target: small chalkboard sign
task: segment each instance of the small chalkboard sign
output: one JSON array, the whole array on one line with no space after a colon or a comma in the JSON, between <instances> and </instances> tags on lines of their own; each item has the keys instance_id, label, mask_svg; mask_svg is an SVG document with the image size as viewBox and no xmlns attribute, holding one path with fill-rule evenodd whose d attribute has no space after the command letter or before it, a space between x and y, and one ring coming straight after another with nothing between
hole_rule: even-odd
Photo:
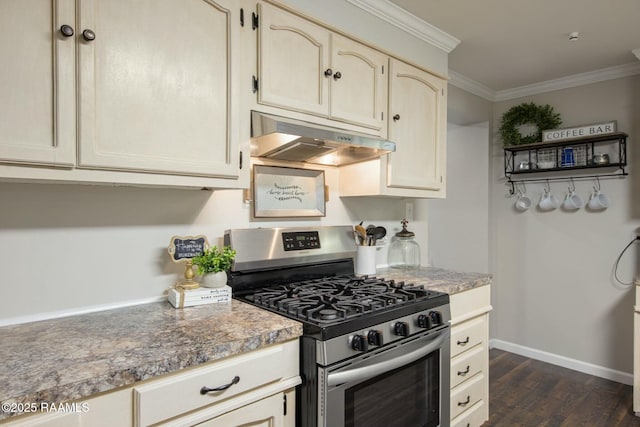
<instances>
[{"instance_id":1,"label":"small chalkboard sign","mask_svg":"<svg viewBox=\"0 0 640 427\"><path fill-rule=\"evenodd\" d=\"M173 262L190 262L192 258L201 255L209 246L206 236L201 235L196 236L172 236L168 251Z\"/></svg>"}]
</instances>

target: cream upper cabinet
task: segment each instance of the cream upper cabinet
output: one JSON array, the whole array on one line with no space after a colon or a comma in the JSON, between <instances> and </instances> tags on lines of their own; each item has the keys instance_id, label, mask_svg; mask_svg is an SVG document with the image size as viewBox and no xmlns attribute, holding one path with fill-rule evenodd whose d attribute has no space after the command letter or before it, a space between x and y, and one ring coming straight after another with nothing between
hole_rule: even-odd
<instances>
[{"instance_id":1,"label":"cream upper cabinet","mask_svg":"<svg viewBox=\"0 0 640 427\"><path fill-rule=\"evenodd\" d=\"M248 168L242 168L241 150L249 148L249 115L240 115L240 4L232 0L188 0L180 2L147 0L115 0L103 2L95 0L26 0L0 2L0 21L5 35L0 42L3 63L0 70L0 178L23 180L85 182L187 187L232 188L248 186Z\"/></svg>"},{"instance_id":2,"label":"cream upper cabinet","mask_svg":"<svg viewBox=\"0 0 640 427\"><path fill-rule=\"evenodd\" d=\"M388 136L390 140L396 143L396 151L376 160L340 167L340 196L380 196L426 198L445 198L446 183L446 80L391 57L389 71L389 91Z\"/></svg>"},{"instance_id":3,"label":"cream upper cabinet","mask_svg":"<svg viewBox=\"0 0 640 427\"><path fill-rule=\"evenodd\" d=\"M258 103L326 118L367 128L370 133L386 135L387 63L389 58L384 54L355 41L332 32L321 26L267 3L259 3L258 70Z\"/></svg>"},{"instance_id":4,"label":"cream upper cabinet","mask_svg":"<svg viewBox=\"0 0 640 427\"><path fill-rule=\"evenodd\" d=\"M0 1L0 24L3 35L0 39L0 53L3 61L0 69L0 162L15 163L24 163L59 166L72 166L75 161L75 90L74 86L75 58L75 41L70 32L75 32L75 0L24 0L24 1ZM67 36L60 30L61 26Z\"/></svg>"},{"instance_id":5,"label":"cream upper cabinet","mask_svg":"<svg viewBox=\"0 0 640 427\"><path fill-rule=\"evenodd\" d=\"M235 176L238 172L238 113L234 73L237 73L237 32L239 28L239 9L233 0L190 0L178 2L163 0L112 0L108 1L82 0L78 41L79 63L79 167L128 170L208 176ZM94 36L85 37L89 30Z\"/></svg>"},{"instance_id":6,"label":"cream upper cabinet","mask_svg":"<svg viewBox=\"0 0 640 427\"><path fill-rule=\"evenodd\" d=\"M332 36L331 73L330 112L332 117L348 122L365 126L380 131L381 135L386 135L386 117L388 57L382 53L342 36L335 34Z\"/></svg>"},{"instance_id":7,"label":"cream upper cabinet","mask_svg":"<svg viewBox=\"0 0 640 427\"><path fill-rule=\"evenodd\" d=\"M260 20L258 42L259 47L258 58L258 102L262 104L327 116L329 112L329 79L324 73L328 69L329 59L330 34L327 30L300 17L265 3L259 3L258 8Z\"/></svg>"},{"instance_id":8,"label":"cream upper cabinet","mask_svg":"<svg viewBox=\"0 0 640 427\"><path fill-rule=\"evenodd\" d=\"M390 116L389 139L397 143L396 152L389 154L387 169L387 186L392 187L439 191L444 186L446 115L446 96L445 92L446 82L442 79L405 63L395 60L391 60L390 72L389 107Z\"/></svg>"}]
</instances>

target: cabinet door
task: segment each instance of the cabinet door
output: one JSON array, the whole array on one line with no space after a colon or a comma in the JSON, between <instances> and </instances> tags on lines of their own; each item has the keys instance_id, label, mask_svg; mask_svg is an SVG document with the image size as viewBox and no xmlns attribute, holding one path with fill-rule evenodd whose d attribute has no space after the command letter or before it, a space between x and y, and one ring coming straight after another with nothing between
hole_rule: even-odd
<instances>
[{"instance_id":1,"label":"cabinet door","mask_svg":"<svg viewBox=\"0 0 640 427\"><path fill-rule=\"evenodd\" d=\"M259 6L260 25L259 30L258 68L259 80L258 103L276 106L297 111L327 116L329 112L328 98L330 78L324 75L329 63L329 47L330 33L325 29L297 16L262 2Z\"/></svg>"},{"instance_id":2,"label":"cabinet door","mask_svg":"<svg viewBox=\"0 0 640 427\"><path fill-rule=\"evenodd\" d=\"M330 100L330 113L333 118L368 127L386 133L387 75L386 77L388 59L386 55L347 38L334 34L332 40L331 68L333 73L330 79L331 83Z\"/></svg>"},{"instance_id":3,"label":"cabinet door","mask_svg":"<svg viewBox=\"0 0 640 427\"><path fill-rule=\"evenodd\" d=\"M198 424L199 427L228 427L232 426L237 427L284 427L283 405L284 397L284 393L279 393L237 409L208 421Z\"/></svg>"},{"instance_id":4,"label":"cabinet door","mask_svg":"<svg viewBox=\"0 0 640 427\"><path fill-rule=\"evenodd\" d=\"M75 36L64 37L59 29L64 24L75 30L75 4L73 0L22 0L22 1L0 1L0 26L2 33L0 40L0 55L2 59L0 70L0 162L57 165L73 165L75 160L75 101L74 78Z\"/></svg>"},{"instance_id":5,"label":"cabinet door","mask_svg":"<svg viewBox=\"0 0 640 427\"><path fill-rule=\"evenodd\" d=\"M391 59L390 63L389 104L389 139L396 143L396 152L389 154L387 169L387 185L393 187L438 190L444 185L446 118L446 82L442 79L399 61Z\"/></svg>"},{"instance_id":6,"label":"cabinet door","mask_svg":"<svg viewBox=\"0 0 640 427\"><path fill-rule=\"evenodd\" d=\"M88 28L95 33L95 39L89 42L81 36L78 49L79 55L80 102L79 109L80 142L79 167L147 171L212 177L235 178L238 174L238 123L236 76L237 36L239 25L239 9L233 0L140 0L133 2L126 0L83 0L81 10L79 33Z\"/></svg>"}]
</instances>

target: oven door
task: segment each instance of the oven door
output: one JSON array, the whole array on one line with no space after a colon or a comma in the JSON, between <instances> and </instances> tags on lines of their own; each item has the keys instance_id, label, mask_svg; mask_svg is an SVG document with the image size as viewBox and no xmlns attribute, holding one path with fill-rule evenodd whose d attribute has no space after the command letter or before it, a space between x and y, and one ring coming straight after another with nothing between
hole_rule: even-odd
<instances>
[{"instance_id":1,"label":"oven door","mask_svg":"<svg viewBox=\"0 0 640 427\"><path fill-rule=\"evenodd\" d=\"M450 331L448 327L437 331L429 331L369 353L354 359L328 367L318 367L318 425L326 427L340 426L351 427L389 426L418 427L440 427L448 425L449 417L449 400Z\"/></svg>"}]
</instances>

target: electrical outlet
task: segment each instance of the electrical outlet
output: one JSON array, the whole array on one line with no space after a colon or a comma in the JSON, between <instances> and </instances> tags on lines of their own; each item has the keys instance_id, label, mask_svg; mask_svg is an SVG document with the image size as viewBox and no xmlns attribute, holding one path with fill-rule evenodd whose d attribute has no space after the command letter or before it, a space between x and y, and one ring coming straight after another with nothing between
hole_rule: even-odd
<instances>
[{"instance_id":1,"label":"electrical outlet","mask_svg":"<svg viewBox=\"0 0 640 427\"><path fill-rule=\"evenodd\" d=\"M411 201L406 201L405 204L405 219L411 223L414 219L414 203Z\"/></svg>"}]
</instances>

